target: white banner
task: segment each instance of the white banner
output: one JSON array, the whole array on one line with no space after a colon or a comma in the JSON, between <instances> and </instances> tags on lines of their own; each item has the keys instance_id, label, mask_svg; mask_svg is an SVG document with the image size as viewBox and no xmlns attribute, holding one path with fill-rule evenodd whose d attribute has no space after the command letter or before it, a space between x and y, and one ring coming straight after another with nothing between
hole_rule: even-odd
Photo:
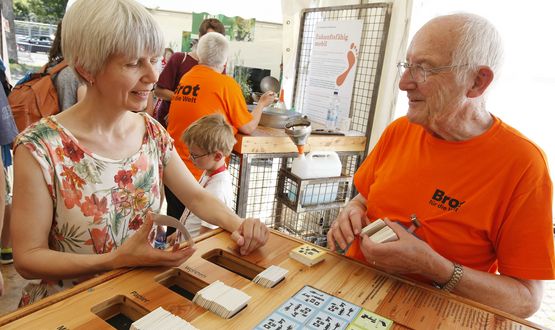
<instances>
[{"instance_id":1,"label":"white banner","mask_svg":"<svg viewBox=\"0 0 555 330\"><path fill-rule=\"evenodd\" d=\"M315 36L309 64L307 88L303 102L302 113L308 116L312 122L325 124L327 111L331 97L336 90L340 100L339 121L349 116L350 107L359 47L363 23L362 19L348 21L326 21L318 23L315 30Z\"/></svg>"}]
</instances>

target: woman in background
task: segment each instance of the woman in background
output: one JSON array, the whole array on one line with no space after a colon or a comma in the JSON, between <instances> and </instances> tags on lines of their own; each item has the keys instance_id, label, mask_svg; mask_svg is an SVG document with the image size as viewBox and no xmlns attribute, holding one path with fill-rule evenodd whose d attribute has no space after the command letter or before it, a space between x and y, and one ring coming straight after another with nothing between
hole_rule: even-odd
<instances>
[{"instance_id":1,"label":"woman in background","mask_svg":"<svg viewBox=\"0 0 555 330\"><path fill-rule=\"evenodd\" d=\"M72 68L68 66L52 76L52 78L57 92L60 111L65 110L73 105L83 98L86 91L86 86L80 82ZM61 45L62 21L60 21L57 26L56 35L49 53L47 66L49 71L55 66L62 62L64 58Z\"/></svg>"},{"instance_id":2,"label":"woman in background","mask_svg":"<svg viewBox=\"0 0 555 330\"><path fill-rule=\"evenodd\" d=\"M170 48L165 48L163 58L162 56L161 65L161 70L163 70L174 53L174 51Z\"/></svg>"},{"instance_id":3,"label":"woman in background","mask_svg":"<svg viewBox=\"0 0 555 330\"><path fill-rule=\"evenodd\" d=\"M177 52L173 54L161 73L155 88L155 94L161 101L156 110L155 116L160 123L167 128L167 118L171 100L182 76L186 73L193 67L198 64L198 57L195 50L187 53ZM209 32L217 32L225 36L225 26L217 19L214 18L204 19L199 28L199 38Z\"/></svg>"},{"instance_id":4,"label":"woman in background","mask_svg":"<svg viewBox=\"0 0 555 330\"><path fill-rule=\"evenodd\" d=\"M170 102L179 83L182 76L198 64L198 56L196 53L196 47L192 47L192 51L187 53L179 52L174 53L162 71L155 87L155 95L158 99L156 107L154 111L154 117L167 129ZM185 208L183 204L172 192L168 187L164 187L164 192L167 203L167 214L179 219ZM199 38L209 32L217 32L225 36L225 27L220 21L214 18L210 18L202 21L199 30ZM174 228L168 228L167 235L174 233Z\"/></svg>"}]
</instances>

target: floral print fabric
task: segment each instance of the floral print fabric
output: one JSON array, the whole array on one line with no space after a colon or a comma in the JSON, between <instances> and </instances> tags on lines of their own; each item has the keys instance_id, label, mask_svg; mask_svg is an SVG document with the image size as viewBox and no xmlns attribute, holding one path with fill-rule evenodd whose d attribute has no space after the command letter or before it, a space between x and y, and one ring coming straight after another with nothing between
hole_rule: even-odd
<instances>
[{"instance_id":1,"label":"floral print fabric","mask_svg":"<svg viewBox=\"0 0 555 330\"><path fill-rule=\"evenodd\" d=\"M16 140L16 148L22 145L27 148L40 165L54 205L54 211L49 239L49 248L58 251L82 254L98 254L110 252L119 246L141 226L148 211L158 212L161 205L161 192L163 170L169 159L173 144L171 138L159 123L146 114L142 114L146 128L140 149L130 157L118 160L109 159L93 153L81 145L71 133L56 121L55 117L45 118L18 136ZM20 305L26 305L45 296L72 286L84 279L57 281L41 281L39 288L35 285L26 288Z\"/></svg>"}]
</instances>

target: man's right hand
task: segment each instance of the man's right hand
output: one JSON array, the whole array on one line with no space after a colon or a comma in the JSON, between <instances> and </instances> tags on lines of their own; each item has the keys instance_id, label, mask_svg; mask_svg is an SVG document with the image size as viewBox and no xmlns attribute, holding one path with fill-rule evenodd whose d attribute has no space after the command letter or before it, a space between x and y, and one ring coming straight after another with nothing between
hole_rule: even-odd
<instances>
[{"instance_id":1,"label":"man's right hand","mask_svg":"<svg viewBox=\"0 0 555 330\"><path fill-rule=\"evenodd\" d=\"M266 107L273 103L275 99L276 95L276 93L272 91L268 91L261 95L261 96L258 103L261 104L262 104L263 107Z\"/></svg>"},{"instance_id":2,"label":"man's right hand","mask_svg":"<svg viewBox=\"0 0 555 330\"><path fill-rule=\"evenodd\" d=\"M370 222L366 216L366 199L360 194L353 198L349 203L340 213L335 221L333 222L327 235L328 248L333 251L337 248L336 244L344 251L350 243L354 240L355 235L359 235L363 227L367 225Z\"/></svg>"}]
</instances>

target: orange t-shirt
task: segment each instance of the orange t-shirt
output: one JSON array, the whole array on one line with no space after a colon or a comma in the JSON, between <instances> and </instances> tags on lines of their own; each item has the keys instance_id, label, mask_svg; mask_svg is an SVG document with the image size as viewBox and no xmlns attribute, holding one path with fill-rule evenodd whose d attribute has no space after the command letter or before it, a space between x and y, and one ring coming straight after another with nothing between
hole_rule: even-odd
<instances>
[{"instance_id":1,"label":"orange t-shirt","mask_svg":"<svg viewBox=\"0 0 555 330\"><path fill-rule=\"evenodd\" d=\"M477 270L493 273L498 271L502 274L525 279L555 279L555 265L552 214L552 183L548 172L545 155L537 146L513 128L495 118L492 127L485 133L468 141L452 142L435 138L418 125L409 123L406 117L402 117L391 124L382 135L379 142L355 174L354 182L357 189L367 200L367 217L372 220L386 217L410 227L409 215L415 213L423 225L414 233L445 258ZM352 245L348 255L363 259L358 239Z\"/></svg>"},{"instance_id":2,"label":"orange t-shirt","mask_svg":"<svg viewBox=\"0 0 555 330\"><path fill-rule=\"evenodd\" d=\"M196 65L182 77L171 101L169 113L167 130L174 140L176 150L191 172L199 180L203 171L197 168L189 158L189 151L186 145L181 139L182 134L189 125L202 117L215 113L221 113L237 134L237 129L251 121L253 117L248 111L246 104L239 85L231 77L218 73L205 65Z\"/></svg>"}]
</instances>

